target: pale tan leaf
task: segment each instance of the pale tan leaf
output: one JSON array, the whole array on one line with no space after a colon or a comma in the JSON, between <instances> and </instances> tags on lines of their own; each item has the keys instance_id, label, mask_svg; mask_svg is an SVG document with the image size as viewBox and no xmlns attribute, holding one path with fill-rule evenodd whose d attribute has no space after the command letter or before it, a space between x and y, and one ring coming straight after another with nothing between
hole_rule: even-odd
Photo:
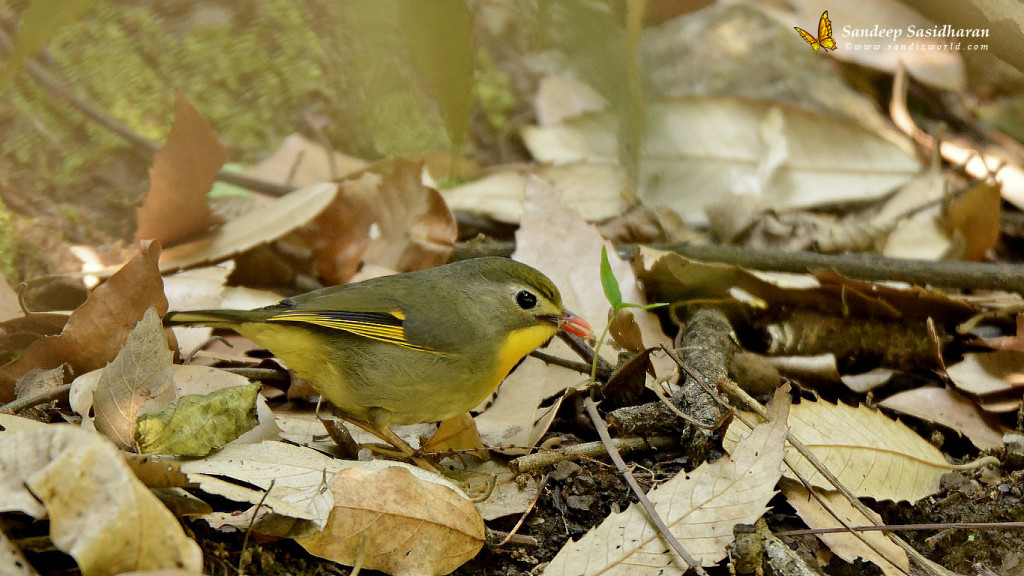
<instances>
[{"instance_id":1,"label":"pale tan leaf","mask_svg":"<svg viewBox=\"0 0 1024 576\"><path fill-rule=\"evenodd\" d=\"M255 166L246 170L245 175L300 188L307 187L341 178L368 167L369 163L364 160L329 150L299 134L292 134L286 137L278 149Z\"/></svg>"},{"instance_id":2,"label":"pale tan leaf","mask_svg":"<svg viewBox=\"0 0 1024 576\"><path fill-rule=\"evenodd\" d=\"M18 295L10 286L4 277L0 274L0 322L13 318L19 317L23 315L18 300Z\"/></svg>"},{"instance_id":3,"label":"pale tan leaf","mask_svg":"<svg viewBox=\"0 0 1024 576\"><path fill-rule=\"evenodd\" d=\"M74 557L84 576L112 576L126 571L173 568L202 571L202 556L198 545L186 536L175 518L137 478L122 459L116 447L99 435L73 426L53 425L34 431L0 433L0 482L12 482L0 493L9 496L16 491L37 502L35 510L12 507L7 496L0 505L2 511L20 509L38 518L45 514L50 518L50 537L56 547Z\"/></svg>"},{"instance_id":4,"label":"pale tan leaf","mask_svg":"<svg viewBox=\"0 0 1024 576\"><path fill-rule=\"evenodd\" d=\"M420 481L405 468L391 466L375 472L351 469L338 473L329 484L335 500L334 508L323 532L308 538L301 538L296 541L312 554L353 566L364 547L363 566L396 575L432 575L449 573L477 554L483 545L485 534L484 522L472 503L458 492L433 483Z\"/></svg>"},{"instance_id":5,"label":"pale tan leaf","mask_svg":"<svg viewBox=\"0 0 1024 576\"><path fill-rule=\"evenodd\" d=\"M1003 434L1009 431L990 415L984 413L974 401L950 389L931 386L912 389L897 393L879 402L879 406L890 409L925 420L942 424L968 437L974 445L980 449L993 449L1003 446Z\"/></svg>"},{"instance_id":6,"label":"pale tan leaf","mask_svg":"<svg viewBox=\"0 0 1024 576\"><path fill-rule=\"evenodd\" d=\"M234 261L227 261L218 265L183 271L164 277L164 290L168 300L168 311L228 308L222 302L226 280L235 268ZM213 329L208 327L178 326L172 328L180 350L183 356L187 356L209 340ZM255 308L260 306L252 306L246 308Z\"/></svg>"},{"instance_id":7,"label":"pale tan leaf","mask_svg":"<svg viewBox=\"0 0 1024 576\"><path fill-rule=\"evenodd\" d=\"M138 224L135 239L155 239L163 244L170 244L203 232L221 222L210 210L206 197L213 185L218 171L227 159L227 154L209 123L191 104L182 92L177 91L175 102L175 120L167 141L154 157L150 172L150 188L137 212Z\"/></svg>"},{"instance_id":8,"label":"pale tan leaf","mask_svg":"<svg viewBox=\"0 0 1024 576\"><path fill-rule=\"evenodd\" d=\"M426 442L421 445L421 449L426 453L452 451L479 451L482 455L487 453L473 419L469 413L463 414L440 422L435 432Z\"/></svg>"},{"instance_id":9,"label":"pale tan leaf","mask_svg":"<svg viewBox=\"0 0 1024 576\"><path fill-rule=\"evenodd\" d=\"M616 165L601 163L572 162L565 164L540 164L518 167L502 168L485 176L442 192L446 202L452 210L463 211L486 216L507 223L519 223L523 214L524 185L528 176L532 174L549 181L557 194L586 221L597 221L615 217L623 213L629 207L622 193L627 187L625 170Z\"/></svg>"},{"instance_id":10,"label":"pale tan leaf","mask_svg":"<svg viewBox=\"0 0 1024 576\"><path fill-rule=\"evenodd\" d=\"M648 122L638 195L645 204L670 206L689 223L705 224L704 209L726 193L747 191L746 181L760 182L760 196L748 198L750 203L775 209L812 207L833 203L877 198L913 177L921 167L908 142L892 143L889 135L878 135L851 121L774 103L733 99L690 97L661 102L647 107ZM590 114L559 125L524 129L523 137L533 156L541 162L564 163L580 161L614 164L619 154L615 127L609 116ZM785 150L787 156L777 165L771 178L762 178L757 171L767 168L773 150ZM773 117L780 117L774 130L762 131L762 125Z\"/></svg>"},{"instance_id":11,"label":"pale tan leaf","mask_svg":"<svg viewBox=\"0 0 1024 576\"><path fill-rule=\"evenodd\" d=\"M785 481L782 485L783 491L788 503L796 509L797 513L810 529L843 528L831 513L837 514L844 522L846 526L864 526L883 523L877 515L870 519L852 506L848 500L836 491L815 491L828 508L824 508L804 487L795 482ZM860 557L878 566L886 576L901 576L909 571L909 562L906 552L886 536L884 532L871 531L859 533L862 537L874 546L874 550L853 534L845 533L827 533L817 535L838 556L849 563Z\"/></svg>"},{"instance_id":12,"label":"pale tan leaf","mask_svg":"<svg viewBox=\"0 0 1024 576\"><path fill-rule=\"evenodd\" d=\"M964 354L963 360L946 368L946 373L958 390L978 396L1010 391L1018 387L1024 386L1024 382L1015 380L1014 376L1024 372L1024 352L1009 350L997 350L992 352Z\"/></svg>"},{"instance_id":13,"label":"pale tan leaf","mask_svg":"<svg viewBox=\"0 0 1024 576\"><path fill-rule=\"evenodd\" d=\"M159 317L155 310L150 308L129 335L123 348L109 365L103 370L94 392L95 425L97 430L113 440L120 448L132 450L136 449L135 434L138 412L146 402L166 389L172 383L172 354L167 347L167 340Z\"/></svg>"},{"instance_id":14,"label":"pale tan leaf","mask_svg":"<svg viewBox=\"0 0 1024 576\"><path fill-rule=\"evenodd\" d=\"M4 531L0 531L0 573L9 576L39 576L39 574L26 559L19 548L10 540Z\"/></svg>"},{"instance_id":15,"label":"pale tan leaf","mask_svg":"<svg viewBox=\"0 0 1024 576\"><path fill-rule=\"evenodd\" d=\"M736 523L752 523L767 511L767 503L775 493L775 486L781 475L786 415L789 407L788 386L776 395L769 409L771 422L758 426L737 444L731 456L722 458L713 463L705 463L689 473L682 472L650 492L648 496L672 533L687 551L705 567L715 564L727 555L727 545L732 542L732 529ZM627 510L611 515L577 542L568 542L545 569L544 576L660 574L666 576L683 574L687 569L686 563L668 548L639 505L632 503Z\"/></svg>"},{"instance_id":16,"label":"pale tan leaf","mask_svg":"<svg viewBox=\"0 0 1024 576\"><path fill-rule=\"evenodd\" d=\"M792 407L789 419L790 433L801 442L856 496L874 498L878 500L915 501L937 492L941 475L952 470L940 451L903 424L863 405L856 407L825 402L804 401ZM786 459L813 487L835 489L816 469L791 446L786 447ZM731 422L722 445L729 451L747 429L738 419ZM785 472L786 477L796 479L788 467Z\"/></svg>"},{"instance_id":17,"label":"pale tan leaf","mask_svg":"<svg viewBox=\"0 0 1024 576\"><path fill-rule=\"evenodd\" d=\"M160 270L168 272L203 264L219 262L248 249L275 240L308 222L325 209L335 197L337 185L323 183L298 190L259 207L225 224L203 238L165 250L160 259Z\"/></svg>"},{"instance_id":18,"label":"pale tan leaf","mask_svg":"<svg viewBox=\"0 0 1024 576\"><path fill-rule=\"evenodd\" d=\"M561 76L547 75L540 80L534 103L538 124L542 126L557 124L588 113L601 111L608 107L608 102L598 92L588 85L577 80Z\"/></svg>"}]
</instances>

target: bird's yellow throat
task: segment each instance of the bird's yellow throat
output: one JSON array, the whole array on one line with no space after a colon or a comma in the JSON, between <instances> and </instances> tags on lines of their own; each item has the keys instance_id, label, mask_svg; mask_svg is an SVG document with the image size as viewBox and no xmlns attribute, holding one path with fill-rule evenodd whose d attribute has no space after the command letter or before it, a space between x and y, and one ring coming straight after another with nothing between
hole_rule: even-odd
<instances>
[{"instance_id":1,"label":"bird's yellow throat","mask_svg":"<svg viewBox=\"0 0 1024 576\"><path fill-rule=\"evenodd\" d=\"M499 383L523 357L544 343L557 333L557 329L554 325L545 324L523 328L511 332L501 344L498 351L498 357Z\"/></svg>"}]
</instances>

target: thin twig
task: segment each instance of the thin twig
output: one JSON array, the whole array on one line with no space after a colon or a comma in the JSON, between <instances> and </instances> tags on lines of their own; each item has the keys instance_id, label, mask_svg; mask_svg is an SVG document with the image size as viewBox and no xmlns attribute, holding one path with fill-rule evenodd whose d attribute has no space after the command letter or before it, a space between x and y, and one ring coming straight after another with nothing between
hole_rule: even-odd
<instances>
[{"instance_id":1,"label":"thin twig","mask_svg":"<svg viewBox=\"0 0 1024 576\"><path fill-rule=\"evenodd\" d=\"M1024 522L983 522L979 523L961 522L951 523L933 523L889 525L852 526L848 528L823 528L790 530L777 532L775 536L794 536L826 534L830 533L880 531L917 531L954 529L989 530L1024 529Z\"/></svg>"},{"instance_id":2,"label":"thin twig","mask_svg":"<svg viewBox=\"0 0 1024 576\"><path fill-rule=\"evenodd\" d=\"M605 444L601 442L589 442L587 443L569 445L561 448L541 451L519 457L509 463L510 469L516 474L529 472L556 464L561 461L602 456L608 453ZM613 439L613 443L619 452L630 452L638 450L655 450L675 446L679 441L677 437L669 436L638 437L621 437Z\"/></svg>"},{"instance_id":3,"label":"thin twig","mask_svg":"<svg viewBox=\"0 0 1024 576\"><path fill-rule=\"evenodd\" d=\"M260 509L269 495L276 482L276 479L271 479L270 484L253 510L253 514L247 527L240 553L239 563L237 569L239 574L243 574L243 562L245 558L245 552L252 529Z\"/></svg>"},{"instance_id":4,"label":"thin twig","mask_svg":"<svg viewBox=\"0 0 1024 576\"><path fill-rule=\"evenodd\" d=\"M615 465L637 497L648 518L669 545L686 563L689 567L694 569L696 573L702 576L707 576L707 572L702 568L698 561L690 556L671 532L635 479L613 443L606 424L600 415L592 398L586 397L584 401L584 405L599 435Z\"/></svg>"},{"instance_id":5,"label":"thin twig","mask_svg":"<svg viewBox=\"0 0 1024 576\"><path fill-rule=\"evenodd\" d=\"M501 547L512 539L517 533L526 519L533 510L537 503L549 478L549 474L545 474L539 483L534 497L528 507L521 515L519 519L508 534L498 543L493 547Z\"/></svg>"},{"instance_id":6,"label":"thin twig","mask_svg":"<svg viewBox=\"0 0 1024 576\"><path fill-rule=\"evenodd\" d=\"M71 388L71 384L65 384L59 386L42 390L33 394L15 400L0 407L0 414L14 414L47 402L67 397Z\"/></svg>"}]
</instances>

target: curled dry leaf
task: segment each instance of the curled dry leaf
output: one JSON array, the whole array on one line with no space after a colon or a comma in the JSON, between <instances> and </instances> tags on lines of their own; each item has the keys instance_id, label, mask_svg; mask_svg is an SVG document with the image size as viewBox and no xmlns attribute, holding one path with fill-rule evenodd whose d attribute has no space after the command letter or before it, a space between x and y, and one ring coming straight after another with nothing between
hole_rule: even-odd
<instances>
[{"instance_id":1,"label":"curled dry leaf","mask_svg":"<svg viewBox=\"0 0 1024 576\"><path fill-rule=\"evenodd\" d=\"M37 518L48 516L50 520L50 538L56 547L74 557L84 576L111 576L131 570L174 569L202 571L202 556L198 545L186 536L175 518L135 476L122 459L116 447L100 435L67 425L51 425L31 431L0 433L0 468L5 472L0 477L0 511L18 510Z\"/></svg>"},{"instance_id":2,"label":"curled dry leaf","mask_svg":"<svg viewBox=\"0 0 1024 576\"><path fill-rule=\"evenodd\" d=\"M795 482L784 481L782 486L787 502L795 508L798 514L811 529L837 528L881 524L881 519L876 515L872 518L868 518L852 506L848 500L836 491L815 490L827 507L827 509L802 486ZM906 552L886 536L884 532L860 532L864 540L870 543L870 547L854 534L844 533L827 533L817 535L836 555L849 563L860 557L878 566L886 576L899 576L909 573L909 562ZM833 513L842 518L843 524L836 520Z\"/></svg>"},{"instance_id":3,"label":"curled dry leaf","mask_svg":"<svg viewBox=\"0 0 1024 576\"><path fill-rule=\"evenodd\" d=\"M423 163L400 159L376 167L341 183L336 200L302 232L313 251L319 274L332 284L348 283L363 261L404 273L446 263L453 249L457 231L455 219L438 191L422 184Z\"/></svg>"},{"instance_id":4,"label":"curled dry leaf","mask_svg":"<svg viewBox=\"0 0 1024 576\"><path fill-rule=\"evenodd\" d=\"M951 201L946 214L946 225L952 233L959 234L964 244L962 257L966 260L982 260L995 245L1000 233L1001 197L1001 184L997 182L983 181L972 186Z\"/></svg>"},{"instance_id":5,"label":"curled dry leaf","mask_svg":"<svg viewBox=\"0 0 1024 576\"><path fill-rule=\"evenodd\" d=\"M103 371L93 393L96 429L114 441L119 448L136 451L136 425L139 411L147 401L163 392L172 382L172 354L167 346L166 336L159 317L154 309L150 308L129 335L123 348Z\"/></svg>"},{"instance_id":6,"label":"curled dry leaf","mask_svg":"<svg viewBox=\"0 0 1024 576\"><path fill-rule=\"evenodd\" d=\"M806 401L792 407L789 419L790 433L801 442L856 496L876 499L914 502L938 491L940 475L952 470L940 451L903 424L863 405L854 408L848 405ZM834 489L830 482L791 446L787 445L785 458L799 474L815 487ZM746 433L747 427L737 419L730 424L723 441L726 450L730 452L741 434ZM787 478L797 479L788 468L784 472Z\"/></svg>"},{"instance_id":7,"label":"curled dry leaf","mask_svg":"<svg viewBox=\"0 0 1024 576\"><path fill-rule=\"evenodd\" d=\"M902 391L879 402L879 406L922 419L944 425L966 436L979 449L994 449L1003 445L1003 434L1009 431L995 418L981 410L976 402L950 389L931 386Z\"/></svg>"},{"instance_id":8,"label":"curled dry leaf","mask_svg":"<svg viewBox=\"0 0 1024 576\"><path fill-rule=\"evenodd\" d=\"M175 102L175 120L167 141L154 157L150 172L150 188L137 212L138 226L135 239L155 239L163 244L171 244L203 232L221 222L210 210L206 197L213 185L218 171L227 159L227 154L209 123L191 104L182 92L177 91Z\"/></svg>"},{"instance_id":9,"label":"curled dry leaf","mask_svg":"<svg viewBox=\"0 0 1024 576\"><path fill-rule=\"evenodd\" d=\"M205 264L219 262L246 250L277 239L308 222L323 211L335 197L337 186L328 182L295 191L262 205L226 223L201 239L175 246L165 251L160 259L160 270L168 272Z\"/></svg>"},{"instance_id":10,"label":"curled dry leaf","mask_svg":"<svg viewBox=\"0 0 1024 576\"><path fill-rule=\"evenodd\" d=\"M13 400L13 383L29 370L35 368L51 369L67 362L72 368L74 374L80 374L102 367L115 357L135 324L151 306L161 315L167 311L167 304L157 263L160 253L159 243L142 244L141 253L127 263L91 294L86 302L71 314L61 334L37 339L18 359L0 368L0 403Z\"/></svg>"},{"instance_id":11,"label":"curled dry leaf","mask_svg":"<svg viewBox=\"0 0 1024 576\"><path fill-rule=\"evenodd\" d=\"M702 566L711 566L727 556L727 546L732 542L733 526L738 523L752 523L766 511L780 477L786 428L786 416L789 406L788 387L783 387L769 406L769 423L759 425L740 441L732 455L700 466L689 473L682 472L649 492L648 496L669 529L691 556L700 560ZM545 569L544 576L660 574L666 576L683 574L689 567L675 552L670 551L639 505L632 503L627 510L612 515L576 542L568 542Z\"/></svg>"},{"instance_id":12,"label":"curled dry leaf","mask_svg":"<svg viewBox=\"0 0 1024 576\"><path fill-rule=\"evenodd\" d=\"M296 541L312 554L352 566L362 557L363 567L382 571L394 575L427 575L447 574L475 556L483 546L486 531L483 520L472 503L457 492L434 483L420 481L404 467L390 466L374 473L352 468L338 473L329 484L335 500L334 508L323 532L308 538L301 538Z\"/></svg>"}]
</instances>

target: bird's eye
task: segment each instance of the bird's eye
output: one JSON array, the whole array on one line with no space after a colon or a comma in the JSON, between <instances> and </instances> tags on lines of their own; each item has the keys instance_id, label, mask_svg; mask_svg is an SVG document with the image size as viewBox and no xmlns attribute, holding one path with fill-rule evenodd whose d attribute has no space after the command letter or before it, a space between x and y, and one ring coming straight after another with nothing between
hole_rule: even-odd
<instances>
[{"instance_id":1,"label":"bird's eye","mask_svg":"<svg viewBox=\"0 0 1024 576\"><path fill-rule=\"evenodd\" d=\"M526 290L521 290L515 294L517 303L522 309L527 310L534 308L537 304L537 297L532 293Z\"/></svg>"}]
</instances>

